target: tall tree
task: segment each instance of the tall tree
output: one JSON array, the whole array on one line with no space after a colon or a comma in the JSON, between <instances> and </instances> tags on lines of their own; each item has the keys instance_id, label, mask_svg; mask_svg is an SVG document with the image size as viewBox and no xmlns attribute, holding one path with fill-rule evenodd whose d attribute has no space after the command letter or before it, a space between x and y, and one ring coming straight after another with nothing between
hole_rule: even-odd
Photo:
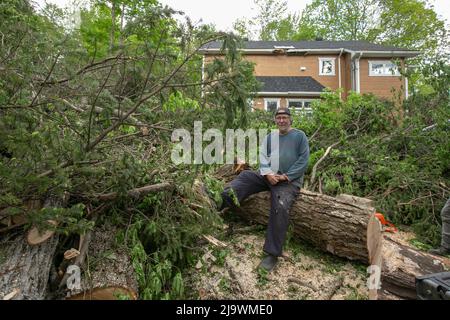
<instances>
[{"instance_id":1,"label":"tall tree","mask_svg":"<svg viewBox=\"0 0 450 320\"><path fill-rule=\"evenodd\" d=\"M436 54L438 49L447 48L447 32L444 21L440 20L427 0L384 0L380 1L370 0L315 0L304 9L298 28L298 32L293 38L298 39L304 39L306 30L306 37L311 37L312 32L315 36L328 40L365 40L378 43L389 44L419 50L429 55Z\"/></svg>"},{"instance_id":2,"label":"tall tree","mask_svg":"<svg viewBox=\"0 0 450 320\"><path fill-rule=\"evenodd\" d=\"M329 40L374 40L374 29L376 32L378 25L378 18L380 15L378 1L372 0L314 0L311 4L307 5L303 12L299 25L299 34L295 38L304 38L304 30L309 30L308 35L314 33L316 37L320 37Z\"/></svg>"},{"instance_id":3,"label":"tall tree","mask_svg":"<svg viewBox=\"0 0 450 320\"><path fill-rule=\"evenodd\" d=\"M445 51L448 47L448 31L445 26L445 22L439 19L436 13L429 4L429 1L421 0L384 0L380 2L381 14L379 20L379 31L376 38L376 41L397 46L420 50L428 56L433 55L439 55L439 51Z\"/></svg>"},{"instance_id":4,"label":"tall tree","mask_svg":"<svg viewBox=\"0 0 450 320\"><path fill-rule=\"evenodd\" d=\"M286 40L284 39L280 39L290 36L290 31L295 29L294 27L297 23L298 18L297 15L287 14L287 2L284 0L254 0L254 4L256 5L256 15L249 19L245 18L236 20L233 25L235 32L240 36L244 38L264 40L266 41L273 40Z\"/></svg>"}]
</instances>

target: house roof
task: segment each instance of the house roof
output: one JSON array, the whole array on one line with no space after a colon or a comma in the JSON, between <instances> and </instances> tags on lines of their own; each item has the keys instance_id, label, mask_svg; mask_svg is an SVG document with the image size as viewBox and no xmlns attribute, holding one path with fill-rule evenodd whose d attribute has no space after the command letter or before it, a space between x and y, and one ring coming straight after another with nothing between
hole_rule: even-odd
<instances>
[{"instance_id":1,"label":"house roof","mask_svg":"<svg viewBox=\"0 0 450 320\"><path fill-rule=\"evenodd\" d=\"M257 76L256 79L262 83L262 87L258 93L318 93L322 92L325 87L313 78L309 76Z\"/></svg>"},{"instance_id":2,"label":"house roof","mask_svg":"<svg viewBox=\"0 0 450 320\"><path fill-rule=\"evenodd\" d=\"M382 54L401 56L417 56L420 52L403 48L372 43L365 41L243 41L243 51L249 53L271 53L275 50L279 49L284 50L288 53L310 52L317 51L321 53L329 53L338 52L343 49L348 52L363 52L381 55ZM217 53L222 48L222 41L214 41L203 46L200 50L200 52L207 53Z\"/></svg>"}]
</instances>

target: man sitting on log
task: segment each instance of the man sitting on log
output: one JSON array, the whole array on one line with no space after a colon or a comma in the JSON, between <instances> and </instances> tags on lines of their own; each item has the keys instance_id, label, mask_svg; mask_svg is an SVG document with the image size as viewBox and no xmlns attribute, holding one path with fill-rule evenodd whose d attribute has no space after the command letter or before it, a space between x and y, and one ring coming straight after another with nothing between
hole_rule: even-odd
<instances>
[{"instance_id":1,"label":"man sitting on log","mask_svg":"<svg viewBox=\"0 0 450 320\"><path fill-rule=\"evenodd\" d=\"M253 194L264 191L271 191L271 205L270 214L264 247L266 255L258 266L270 272L277 263L278 257L282 255L282 248L284 243L289 222L289 211L296 198L303 183L303 177L308 165L309 155L309 147L308 140L304 132L291 127L292 121L289 109L280 107L275 114L275 122L278 128L278 132L274 131L266 136L260 150L260 166L259 171L246 170L241 172L222 193L223 201L221 211L225 208L237 208L244 199Z\"/></svg>"}]
</instances>

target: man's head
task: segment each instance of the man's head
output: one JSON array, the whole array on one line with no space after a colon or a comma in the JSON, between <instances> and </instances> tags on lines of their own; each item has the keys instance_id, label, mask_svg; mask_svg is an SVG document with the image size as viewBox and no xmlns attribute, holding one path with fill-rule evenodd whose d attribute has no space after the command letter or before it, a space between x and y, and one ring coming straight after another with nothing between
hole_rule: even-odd
<instances>
[{"instance_id":1,"label":"man's head","mask_svg":"<svg viewBox=\"0 0 450 320\"><path fill-rule=\"evenodd\" d=\"M288 108L279 108L275 113L275 121L279 130L281 134L287 133L291 128L292 121L290 111Z\"/></svg>"}]
</instances>

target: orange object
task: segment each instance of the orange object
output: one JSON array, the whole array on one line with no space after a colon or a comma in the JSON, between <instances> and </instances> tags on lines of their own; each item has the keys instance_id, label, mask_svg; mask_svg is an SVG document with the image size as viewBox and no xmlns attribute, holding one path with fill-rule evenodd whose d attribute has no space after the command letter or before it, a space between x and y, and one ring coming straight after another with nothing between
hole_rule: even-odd
<instances>
[{"instance_id":1,"label":"orange object","mask_svg":"<svg viewBox=\"0 0 450 320\"><path fill-rule=\"evenodd\" d=\"M394 233L398 231L394 224L386 220L382 213L376 212L375 215L383 226L385 226L384 231L387 232Z\"/></svg>"}]
</instances>

